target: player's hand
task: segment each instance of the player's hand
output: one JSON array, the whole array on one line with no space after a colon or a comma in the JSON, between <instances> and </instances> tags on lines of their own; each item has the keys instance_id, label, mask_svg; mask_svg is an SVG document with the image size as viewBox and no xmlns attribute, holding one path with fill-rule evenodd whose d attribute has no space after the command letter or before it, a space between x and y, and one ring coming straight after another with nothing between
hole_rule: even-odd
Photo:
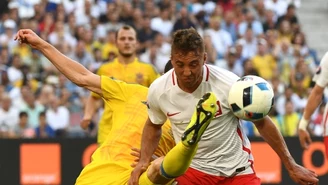
<instances>
[{"instance_id":1,"label":"player's hand","mask_svg":"<svg viewBox=\"0 0 328 185\"><path fill-rule=\"evenodd\" d=\"M312 142L309 132L305 130L301 129L299 129L298 132L300 143L302 148L304 149L308 149L309 146Z\"/></svg>"},{"instance_id":2,"label":"player's hand","mask_svg":"<svg viewBox=\"0 0 328 185\"><path fill-rule=\"evenodd\" d=\"M81 121L80 125L82 129L86 130L88 127L91 121L91 119L87 118L83 118Z\"/></svg>"},{"instance_id":3,"label":"player's hand","mask_svg":"<svg viewBox=\"0 0 328 185\"><path fill-rule=\"evenodd\" d=\"M15 40L19 41L20 44L25 43L25 44L29 44L32 48L39 49L44 41L35 33L32 30L28 29L22 29L18 31L14 39Z\"/></svg>"},{"instance_id":4,"label":"player's hand","mask_svg":"<svg viewBox=\"0 0 328 185\"><path fill-rule=\"evenodd\" d=\"M130 166L134 168L136 167L139 161L141 152L140 149L136 148L135 149L134 147L130 149L132 150L130 154L135 157L136 157L134 161L135 162L130 165Z\"/></svg>"},{"instance_id":5,"label":"player's hand","mask_svg":"<svg viewBox=\"0 0 328 185\"><path fill-rule=\"evenodd\" d=\"M146 171L149 165L150 164L144 164L138 163L134 169L131 173L130 180L129 178L128 185L139 185L139 178L142 173Z\"/></svg>"},{"instance_id":6,"label":"player's hand","mask_svg":"<svg viewBox=\"0 0 328 185\"><path fill-rule=\"evenodd\" d=\"M292 180L298 184L303 185L317 185L319 181L316 173L303 167L297 164L296 163L290 171L289 169L289 174Z\"/></svg>"}]
</instances>

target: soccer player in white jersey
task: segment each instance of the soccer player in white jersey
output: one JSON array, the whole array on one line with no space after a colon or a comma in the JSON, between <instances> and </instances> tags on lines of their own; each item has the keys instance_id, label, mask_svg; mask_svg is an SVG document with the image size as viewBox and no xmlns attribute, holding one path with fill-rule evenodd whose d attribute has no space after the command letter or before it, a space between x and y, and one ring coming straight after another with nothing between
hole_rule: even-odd
<instances>
[{"instance_id":1,"label":"soccer player in white jersey","mask_svg":"<svg viewBox=\"0 0 328 185\"><path fill-rule=\"evenodd\" d=\"M315 81L315 85L310 94L309 99L308 97L308 102L304 110L302 118L300 121L299 126L299 137L301 145L303 149L307 149L309 145L310 145L312 141L308 132L307 129L309 121L316 108L321 104L323 97L324 90L328 85L328 52L326 52L326 53L322 59L318 68L315 75L314 74L313 80ZM325 108L323 119L323 122L322 122L324 130L323 137L324 135L324 143L326 150L326 156L328 160L328 123L327 125L328 119L327 121L328 115L328 103Z\"/></svg>"},{"instance_id":2,"label":"soccer player in white jersey","mask_svg":"<svg viewBox=\"0 0 328 185\"><path fill-rule=\"evenodd\" d=\"M143 130L140 160L132 173L129 181L129 185L137 185L139 175L145 170L158 143L161 133L161 125L168 119L170 120L175 141L178 143L180 139L184 140L190 129L186 129L194 110L193 108L204 93L210 91L214 93L217 99L218 110L198 144L198 149L193 159L189 168L183 175L176 178L178 185L213 185L217 184L224 185L238 185L242 184L253 185L261 185L260 180L256 175L253 166L253 159L249 140L243 132L241 128L240 121L233 114L229 107L227 100L229 90L232 85L239 77L229 71L205 64L207 56L202 38L193 28L176 31L172 39L171 58L173 69L154 81L149 90L147 102L148 104L148 119ZM318 183L317 175L313 172L297 164L289 152L281 135L269 117L268 116L263 119L258 121L253 121L262 136L278 155L289 173L290 177L297 183L306 185ZM164 170L168 164L162 163L162 168L161 175L169 179L177 175ZM197 133L200 127L193 127L192 131ZM169 168L174 169L176 164L172 163Z\"/></svg>"}]
</instances>

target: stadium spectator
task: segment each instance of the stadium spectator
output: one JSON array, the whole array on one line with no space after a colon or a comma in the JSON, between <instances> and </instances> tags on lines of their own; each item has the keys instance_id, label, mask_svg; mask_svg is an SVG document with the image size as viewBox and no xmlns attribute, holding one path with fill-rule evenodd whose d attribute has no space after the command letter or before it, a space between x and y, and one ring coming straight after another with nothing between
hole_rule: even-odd
<instances>
[{"instance_id":1,"label":"stadium spectator","mask_svg":"<svg viewBox=\"0 0 328 185\"><path fill-rule=\"evenodd\" d=\"M137 31L137 37L139 41L140 45L138 50L139 50L140 53L144 53L146 50L147 47L148 49L151 45L152 41L155 37L155 36L158 32L153 30L150 26L150 17L144 17L143 19L142 28L138 30Z\"/></svg>"},{"instance_id":2,"label":"stadium spectator","mask_svg":"<svg viewBox=\"0 0 328 185\"><path fill-rule=\"evenodd\" d=\"M13 130L13 133L10 134L10 137L19 138L34 138L35 136L34 128L30 127L28 123L28 113L23 111L19 113L19 119L18 123Z\"/></svg>"},{"instance_id":3,"label":"stadium spectator","mask_svg":"<svg viewBox=\"0 0 328 185\"><path fill-rule=\"evenodd\" d=\"M90 69L90 68L94 62L94 57L88 52L86 48L86 44L83 40L79 40L77 43L76 47L75 47L73 52L69 57L75 60L80 62L80 63L88 69Z\"/></svg>"},{"instance_id":4,"label":"stadium spectator","mask_svg":"<svg viewBox=\"0 0 328 185\"><path fill-rule=\"evenodd\" d=\"M188 11L186 7L181 7L179 14L179 16L174 23L172 32L174 32L180 29L184 29L192 27L196 28L195 24L193 23L195 22L194 17L190 17L193 15L188 14Z\"/></svg>"},{"instance_id":5,"label":"stadium spectator","mask_svg":"<svg viewBox=\"0 0 328 185\"><path fill-rule=\"evenodd\" d=\"M21 105L20 110L26 112L28 115L28 126L32 128L36 128L38 124L39 118L39 114L45 110L45 107L37 102L36 99L35 94L31 91L27 92L25 99L26 103L26 104Z\"/></svg>"},{"instance_id":6,"label":"stadium spectator","mask_svg":"<svg viewBox=\"0 0 328 185\"><path fill-rule=\"evenodd\" d=\"M62 106L61 107L59 98L56 96L52 96L50 102L50 107L45 112L46 120L50 127L55 130L55 135L58 137L65 137L66 135L69 124L69 115L70 117L69 111L66 106Z\"/></svg>"},{"instance_id":7,"label":"stadium spectator","mask_svg":"<svg viewBox=\"0 0 328 185\"><path fill-rule=\"evenodd\" d=\"M241 22L238 27L239 30L238 31L239 36L242 36L246 34L247 28L251 28L252 29L255 36L257 36L263 33L263 27L261 23L257 20L256 20L253 12L251 11L247 11L245 15L245 21Z\"/></svg>"},{"instance_id":8,"label":"stadium spectator","mask_svg":"<svg viewBox=\"0 0 328 185\"><path fill-rule=\"evenodd\" d=\"M156 68L159 73L163 73L165 65L170 58L171 49L171 45L167 42L166 41L164 37L161 33L157 33L155 36L153 43L147 48L145 53L140 55L140 60L145 62L151 64L156 67Z\"/></svg>"},{"instance_id":9,"label":"stadium spectator","mask_svg":"<svg viewBox=\"0 0 328 185\"><path fill-rule=\"evenodd\" d=\"M47 124L45 112L41 112L39 115L39 125L35 130L35 134L36 138L52 138L56 136L55 133L55 131L48 125L50 124Z\"/></svg>"},{"instance_id":10,"label":"stadium spectator","mask_svg":"<svg viewBox=\"0 0 328 185\"><path fill-rule=\"evenodd\" d=\"M228 70L231 71L239 76L242 76L244 72L243 66L242 65L238 60L236 56L236 49L234 47L230 47L232 48L229 48L226 55L224 60L221 60L221 61L217 63L217 66Z\"/></svg>"},{"instance_id":11,"label":"stadium spectator","mask_svg":"<svg viewBox=\"0 0 328 185\"><path fill-rule=\"evenodd\" d=\"M160 15L157 17L152 18L150 24L151 29L155 30L155 31L159 32L166 38L168 38L171 34L173 27L173 23L170 16L169 11L169 9L165 7L166 8L162 8L160 12Z\"/></svg>"},{"instance_id":12,"label":"stadium spectator","mask_svg":"<svg viewBox=\"0 0 328 185\"><path fill-rule=\"evenodd\" d=\"M211 17L209 21L209 29L205 30L205 34L210 36L212 41L212 43L218 54L218 58L222 59L230 46L232 46L233 42L232 38L229 32L221 28L221 22L219 18Z\"/></svg>"},{"instance_id":13,"label":"stadium spectator","mask_svg":"<svg viewBox=\"0 0 328 185\"><path fill-rule=\"evenodd\" d=\"M259 72L259 76L267 80L271 80L272 78L273 77L278 76L277 65L277 63L275 59L272 55L272 54L268 52L267 43L265 39L259 39L257 45L257 52L255 56L253 57L252 58L253 65L255 69Z\"/></svg>"},{"instance_id":14,"label":"stadium spectator","mask_svg":"<svg viewBox=\"0 0 328 185\"><path fill-rule=\"evenodd\" d=\"M289 4L287 8L287 10L286 14L283 15L278 18L277 21L276 25L279 26L283 20L288 20L291 25L298 24L298 19L296 15L296 8L294 4Z\"/></svg>"},{"instance_id":15,"label":"stadium spectator","mask_svg":"<svg viewBox=\"0 0 328 185\"><path fill-rule=\"evenodd\" d=\"M2 128L6 127L8 130L9 131L14 129L18 123L19 110L12 105L10 96L9 95L4 93L1 98L0 119L0 127Z\"/></svg>"},{"instance_id":16,"label":"stadium spectator","mask_svg":"<svg viewBox=\"0 0 328 185\"><path fill-rule=\"evenodd\" d=\"M285 113L282 117L282 135L288 137L297 136L298 127L298 123L300 119L301 118L299 113L296 112L293 102L291 100L287 100L285 104Z\"/></svg>"}]
</instances>

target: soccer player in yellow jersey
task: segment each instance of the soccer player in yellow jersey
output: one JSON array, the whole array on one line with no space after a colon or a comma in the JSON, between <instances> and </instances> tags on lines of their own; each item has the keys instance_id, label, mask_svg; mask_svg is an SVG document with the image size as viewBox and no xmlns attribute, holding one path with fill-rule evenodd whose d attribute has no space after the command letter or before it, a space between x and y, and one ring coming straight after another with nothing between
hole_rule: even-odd
<instances>
[{"instance_id":1,"label":"soccer player in yellow jersey","mask_svg":"<svg viewBox=\"0 0 328 185\"><path fill-rule=\"evenodd\" d=\"M110 77L101 76L101 83L102 97L109 108L113 105L115 108L112 114L112 122L111 131L107 136L105 140L99 148L95 152L92 157L92 162L85 167L76 181L76 185L85 185L96 184L103 185L107 184L116 185L122 185L126 183L130 176L132 169L130 166L136 158L130 154L130 148L135 147L140 148L141 140L141 136L145 120L147 119L147 106L145 103L146 97L147 99L148 88L140 85L133 84L129 84L109 78ZM164 137L160 140L160 144L155 154L157 156L164 156L175 144L172 136L171 135L170 124L166 123L164 128L162 131Z\"/></svg>"},{"instance_id":2,"label":"soccer player in yellow jersey","mask_svg":"<svg viewBox=\"0 0 328 185\"><path fill-rule=\"evenodd\" d=\"M116 43L118 50L118 57L111 62L102 65L99 69L97 73L100 76L105 75L129 83L133 83L140 84L147 87L156 79L159 75L154 67L150 64L140 62L136 56L137 43L136 32L132 27L128 26L124 26L118 30L116 34ZM110 107L105 104L104 108L104 112L99 122L98 129L98 137L97 141L100 146L104 142L107 135L111 129L112 119L111 119L114 106ZM100 98L96 93L91 93L86 104L84 112L84 116L81 122L81 127L86 129L96 110L97 109L96 104Z\"/></svg>"},{"instance_id":3,"label":"soccer player in yellow jersey","mask_svg":"<svg viewBox=\"0 0 328 185\"><path fill-rule=\"evenodd\" d=\"M58 70L74 83L96 93L104 99L105 103L109 105L116 104L117 111L113 111L113 122L111 131L108 135L105 142L96 150L92 157L92 162L85 167L76 181L76 185L122 185L127 184L133 168L129 166L133 161L135 157L130 156L128 149L134 146L140 147L143 126L147 117L147 107L140 101L147 97L147 88L136 84L128 84L124 82L114 80L108 77L94 74L79 63L68 58L51 45L39 37L31 29L21 29L17 34L15 39L22 43L28 44L32 47L41 51L53 64ZM167 184L171 182L174 178L183 174L189 166L198 146L198 142L217 111L216 98L213 93L206 93L200 100L192 117L190 123L181 137L181 141L168 152L174 143L171 137L169 124L165 123L160 133L165 136L160 139L160 144L155 153L159 158L155 159L150 166L143 166L145 173L142 174L138 180L138 184L145 185Z\"/></svg>"}]
</instances>

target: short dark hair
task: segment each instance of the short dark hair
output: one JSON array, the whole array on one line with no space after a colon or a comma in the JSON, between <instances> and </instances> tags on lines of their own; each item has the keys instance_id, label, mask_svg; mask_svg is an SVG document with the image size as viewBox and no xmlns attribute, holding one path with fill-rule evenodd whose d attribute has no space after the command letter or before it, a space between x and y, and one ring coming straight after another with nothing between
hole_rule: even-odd
<instances>
[{"instance_id":1,"label":"short dark hair","mask_svg":"<svg viewBox=\"0 0 328 185\"><path fill-rule=\"evenodd\" d=\"M174 53L176 51L187 51L185 52L193 51L204 52L205 50L205 46L204 42L202 38L197 31L193 28L188 28L190 29L182 29L175 32L173 36L171 50L173 51L170 53Z\"/></svg>"},{"instance_id":2,"label":"short dark hair","mask_svg":"<svg viewBox=\"0 0 328 185\"><path fill-rule=\"evenodd\" d=\"M164 69L164 73L165 73L172 69L173 67L170 59L166 64Z\"/></svg>"},{"instance_id":3,"label":"short dark hair","mask_svg":"<svg viewBox=\"0 0 328 185\"><path fill-rule=\"evenodd\" d=\"M23 111L22 110L19 114L19 118L21 118L25 116L25 117L29 117L28 116L27 112Z\"/></svg>"},{"instance_id":4,"label":"short dark hair","mask_svg":"<svg viewBox=\"0 0 328 185\"><path fill-rule=\"evenodd\" d=\"M46 115L45 111L43 111L39 113L39 119L41 117L45 117Z\"/></svg>"},{"instance_id":5,"label":"short dark hair","mask_svg":"<svg viewBox=\"0 0 328 185\"><path fill-rule=\"evenodd\" d=\"M136 38L137 36L136 30L131 26L129 25L123 25L122 27L115 32L115 38L117 41L119 31L123 29L124 30L133 30L135 32Z\"/></svg>"},{"instance_id":6,"label":"short dark hair","mask_svg":"<svg viewBox=\"0 0 328 185\"><path fill-rule=\"evenodd\" d=\"M291 3L291 4L288 5L287 10L294 9L296 9L295 5Z\"/></svg>"}]
</instances>

